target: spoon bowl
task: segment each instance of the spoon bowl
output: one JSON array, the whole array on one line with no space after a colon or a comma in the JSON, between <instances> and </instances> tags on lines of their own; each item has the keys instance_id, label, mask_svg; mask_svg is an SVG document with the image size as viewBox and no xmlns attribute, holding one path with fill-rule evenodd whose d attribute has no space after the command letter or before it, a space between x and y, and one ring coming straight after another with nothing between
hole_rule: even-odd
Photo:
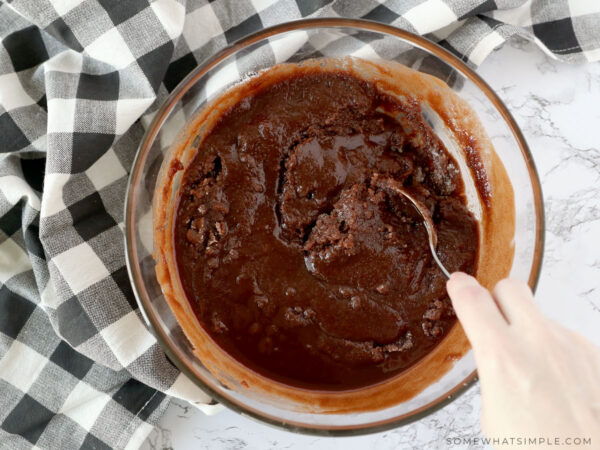
<instances>
[{"instance_id":1,"label":"spoon bowl","mask_svg":"<svg viewBox=\"0 0 600 450\"><path fill-rule=\"evenodd\" d=\"M380 187L391 191L407 199L418 212L422 219L426 229L430 250L434 260L439 268L447 279L450 279L450 274L441 261L437 253L437 234L433 220L429 211L425 205L417 199L409 192L396 180L389 178L382 178L376 177L374 181Z\"/></svg>"}]
</instances>

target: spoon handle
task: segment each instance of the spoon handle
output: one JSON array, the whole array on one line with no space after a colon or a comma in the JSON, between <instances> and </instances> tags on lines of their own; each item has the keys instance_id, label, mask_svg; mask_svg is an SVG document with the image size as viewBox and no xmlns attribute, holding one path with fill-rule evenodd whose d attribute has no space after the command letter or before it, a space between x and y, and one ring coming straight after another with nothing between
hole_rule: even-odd
<instances>
[{"instance_id":1,"label":"spoon handle","mask_svg":"<svg viewBox=\"0 0 600 450\"><path fill-rule=\"evenodd\" d=\"M397 181L393 179L380 177L376 174L373 178L373 183L385 189L386 188L407 199L419 213L423 220L427 232L430 250L436 264L447 279L450 279L450 274L441 261L437 253L437 234L434 223L430 214L425 205L404 189L402 185Z\"/></svg>"}]
</instances>

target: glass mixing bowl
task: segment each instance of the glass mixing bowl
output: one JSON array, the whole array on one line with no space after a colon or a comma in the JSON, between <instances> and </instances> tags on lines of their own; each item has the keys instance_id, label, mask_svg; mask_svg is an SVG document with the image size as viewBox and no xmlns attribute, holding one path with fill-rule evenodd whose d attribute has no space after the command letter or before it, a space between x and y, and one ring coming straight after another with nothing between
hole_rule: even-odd
<instances>
[{"instance_id":1,"label":"glass mixing bowl","mask_svg":"<svg viewBox=\"0 0 600 450\"><path fill-rule=\"evenodd\" d=\"M143 138L131 171L126 201L125 218L126 260L134 291L140 308L149 328L173 363L211 397L238 412L290 430L316 434L345 435L380 431L416 420L445 405L469 387L476 379L476 365L471 351L456 359L450 370L412 398L382 409L365 412L326 414L296 411L285 402L273 403L221 383L194 354L193 350L166 301L156 277L153 250L152 202L159 170L167 152L178 139L186 123L209 102L228 88L261 70L282 62L297 62L321 56L337 58L352 55L368 60L391 60L441 79L470 104L477 115L507 171L514 190L515 214L514 254L510 275L527 281L534 289L540 272L544 233L541 189L532 158L522 134L507 108L487 84L465 64L441 47L423 38L390 26L362 20L338 19L312 19L283 24L263 30L240 40L202 63L179 83L156 113Z\"/></svg>"}]
</instances>

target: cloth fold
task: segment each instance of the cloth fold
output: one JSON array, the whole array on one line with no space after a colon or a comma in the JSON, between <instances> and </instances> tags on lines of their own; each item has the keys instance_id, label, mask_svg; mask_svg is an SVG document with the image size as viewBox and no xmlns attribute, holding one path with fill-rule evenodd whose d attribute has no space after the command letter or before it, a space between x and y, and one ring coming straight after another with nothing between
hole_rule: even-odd
<instances>
[{"instance_id":1,"label":"cloth fold","mask_svg":"<svg viewBox=\"0 0 600 450\"><path fill-rule=\"evenodd\" d=\"M123 242L123 205L128 174L145 126L166 96L198 63L246 34L274 24L305 17L346 16L384 22L425 36L440 44L474 67L481 63L489 53L515 34L534 41L551 57L571 62L600 60L600 4L588 1L514 0L398 0L377 1L325 0L154 0L109 1L105 0L15 0L0 4L0 332L0 448L136 448L151 430L173 395L203 406L211 400L169 362L144 324L132 293L125 266Z\"/></svg>"}]
</instances>

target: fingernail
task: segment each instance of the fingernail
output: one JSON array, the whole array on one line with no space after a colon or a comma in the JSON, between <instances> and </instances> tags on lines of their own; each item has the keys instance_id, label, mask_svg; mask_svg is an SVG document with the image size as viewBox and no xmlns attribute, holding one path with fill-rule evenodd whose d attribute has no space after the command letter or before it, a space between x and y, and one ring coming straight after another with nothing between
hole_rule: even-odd
<instances>
[{"instance_id":1,"label":"fingernail","mask_svg":"<svg viewBox=\"0 0 600 450\"><path fill-rule=\"evenodd\" d=\"M448 282L452 284L454 289L468 286L478 286L479 284L477 280L473 277L465 273L461 272L452 273Z\"/></svg>"}]
</instances>

